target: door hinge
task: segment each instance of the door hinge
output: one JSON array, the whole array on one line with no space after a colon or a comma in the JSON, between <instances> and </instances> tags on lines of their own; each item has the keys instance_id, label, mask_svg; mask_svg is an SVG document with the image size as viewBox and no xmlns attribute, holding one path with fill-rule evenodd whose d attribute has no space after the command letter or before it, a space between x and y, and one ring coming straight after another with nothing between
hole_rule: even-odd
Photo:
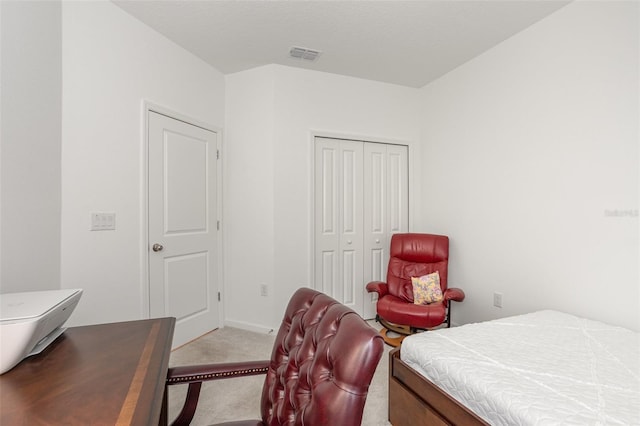
<instances>
[{"instance_id":1,"label":"door hinge","mask_svg":"<svg viewBox=\"0 0 640 426\"><path fill-rule=\"evenodd\" d=\"M218 219L216 226L218 231L220 230L220 222Z\"/></svg>"},{"instance_id":2,"label":"door hinge","mask_svg":"<svg viewBox=\"0 0 640 426\"><path fill-rule=\"evenodd\" d=\"M221 301L221 293L219 292L217 293L218 301Z\"/></svg>"},{"instance_id":3,"label":"door hinge","mask_svg":"<svg viewBox=\"0 0 640 426\"><path fill-rule=\"evenodd\" d=\"M220 151L218 150L216 150L216 159L220 159Z\"/></svg>"}]
</instances>

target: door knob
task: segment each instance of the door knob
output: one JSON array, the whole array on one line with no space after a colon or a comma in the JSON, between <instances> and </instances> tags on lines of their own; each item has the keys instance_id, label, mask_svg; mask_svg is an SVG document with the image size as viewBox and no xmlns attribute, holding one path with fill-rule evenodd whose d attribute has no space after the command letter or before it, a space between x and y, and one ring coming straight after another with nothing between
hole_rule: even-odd
<instances>
[{"instance_id":1,"label":"door knob","mask_svg":"<svg viewBox=\"0 0 640 426\"><path fill-rule=\"evenodd\" d=\"M163 250L164 249L163 245L159 244L160 243L156 243L152 246L152 250L155 252L158 252Z\"/></svg>"},{"instance_id":2,"label":"door knob","mask_svg":"<svg viewBox=\"0 0 640 426\"><path fill-rule=\"evenodd\" d=\"M379 244L380 242L379 238L378 240L377 238L375 241L376 244Z\"/></svg>"}]
</instances>

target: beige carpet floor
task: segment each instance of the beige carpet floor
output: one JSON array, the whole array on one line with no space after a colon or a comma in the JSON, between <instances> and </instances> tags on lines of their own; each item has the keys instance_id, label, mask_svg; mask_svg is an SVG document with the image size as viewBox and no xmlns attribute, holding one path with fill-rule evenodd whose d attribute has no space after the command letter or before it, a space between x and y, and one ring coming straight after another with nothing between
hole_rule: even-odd
<instances>
[{"instance_id":1,"label":"beige carpet floor","mask_svg":"<svg viewBox=\"0 0 640 426\"><path fill-rule=\"evenodd\" d=\"M262 334L234 328L226 327L207 334L192 342L173 351L170 360L170 366L236 361L269 359L275 335ZM255 376L228 380L222 380L205 383L202 389L200 400L193 425L207 425L231 420L258 419L261 392L264 376ZM385 349L371 384L364 410L362 425L369 426L386 426L391 424L387 421L388 381L388 353L392 348L385 344ZM186 386L171 386L169 390L169 419L174 419L180 410L186 394ZM370 320L370 326L378 329L380 325Z\"/></svg>"}]
</instances>

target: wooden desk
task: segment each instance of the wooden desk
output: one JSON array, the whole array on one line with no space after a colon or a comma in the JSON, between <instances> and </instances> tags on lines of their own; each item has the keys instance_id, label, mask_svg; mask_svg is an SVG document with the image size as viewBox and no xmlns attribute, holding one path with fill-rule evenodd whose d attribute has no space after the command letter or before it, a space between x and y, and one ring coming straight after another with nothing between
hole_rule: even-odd
<instances>
[{"instance_id":1,"label":"wooden desk","mask_svg":"<svg viewBox=\"0 0 640 426\"><path fill-rule=\"evenodd\" d=\"M146 320L68 328L65 333L40 354L27 358L11 370L0 376L0 425L158 425L161 414L166 415L165 383L175 322L174 318Z\"/></svg>"}]
</instances>

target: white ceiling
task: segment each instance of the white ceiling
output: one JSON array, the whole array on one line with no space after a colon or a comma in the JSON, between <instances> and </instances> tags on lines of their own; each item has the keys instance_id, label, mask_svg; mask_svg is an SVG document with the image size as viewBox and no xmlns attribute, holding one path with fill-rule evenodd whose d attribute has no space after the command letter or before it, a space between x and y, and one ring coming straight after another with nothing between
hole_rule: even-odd
<instances>
[{"instance_id":1,"label":"white ceiling","mask_svg":"<svg viewBox=\"0 0 640 426\"><path fill-rule=\"evenodd\" d=\"M119 7L207 62L223 73L228 74L272 63L304 68L414 87L421 87L524 29L567 4L565 0L462 0L324 1L283 0L277 1L180 0L178 1L114 0ZM322 51L321 55L314 63L288 57L293 45Z\"/></svg>"}]
</instances>

